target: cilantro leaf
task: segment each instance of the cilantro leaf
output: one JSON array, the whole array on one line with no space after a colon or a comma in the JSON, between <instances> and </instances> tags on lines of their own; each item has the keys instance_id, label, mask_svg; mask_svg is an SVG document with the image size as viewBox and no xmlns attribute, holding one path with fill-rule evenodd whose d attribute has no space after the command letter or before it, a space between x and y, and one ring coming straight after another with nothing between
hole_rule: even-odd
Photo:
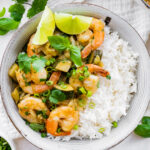
<instances>
[{"instance_id":1,"label":"cilantro leaf","mask_svg":"<svg viewBox=\"0 0 150 150\"><path fill-rule=\"evenodd\" d=\"M27 0L12 0L18 2L19 3L23 3L29 1Z\"/></svg>"},{"instance_id":2,"label":"cilantro leaf","mask_svg":"<svg viewBox=\"0 0 150 150\"><path fill-rule=\"evenodd\" d=\"M0 18L0 35L4 35L5 34L11 30L13 30L17 28L19 24L20 23L15 21L15 20L8 18Z\"/></svg>"},{"instance_id":3,"label":"cilantro leaf","mask_svg":"<svg viewBox=\"0 0 150 150\"><path fill-rule=\"evenodd\" d=\"M1 12L0 10L0 17L3 17L4 16L6 11L5 7L4 6Z\"/></svg>"},{"instance_id":4,"label":"cilantro leaf","mask_svg":"<svg viewBox=\"0 0 150 150\"><path fill-rule=\"evenodd\" d=\"M66 50L70 45L70 42L68 38L63 36L49 36L48 39L50 43L51 47L52 47L57 50L61 52L62 51Z\"/></svg>"},{"instance_id":5,"label":"cilantro leaf","mask_svg":"<svg viewBox=\"0 0 150 150\"><path fill-rule=\"evenodd\" d=\"M35 131L39 132L40 131L44 131L45 127L44 124L30 123L30 125L29 125L31 129L33 129Z\"/></svg>"},{"instance_id":6,"label":"cilantro leaf","mask_svg":"<svg viewBox=\"0 0 150 150\"><path fill-rule=\"evenodd\" d=\"M34 0L32 4L32 7L28 10L27 17L31 18L32 17L38 13L44 10L44 9L46 5L48 0Z\"/></svg>"},{"instance_id":7,"label":"cilantro leaf","mask_svg":"<svg viewBox=\"0 0 150 150\"><path fill-rule=\"evenodd\" d=\"M20 21L25 11L25 9L23 5L18 3L15 4L10 6L9 9L10 14L11 12L11 17L16 21Z\"/></svg>"},{"instance_id":8,"label":"cilantro leaf","mask_svg":"<svg viewBox=\"0 0 150 150\"><path fill-rule=\"evenodd\" d=\"M20 70L22 70L26 73L30 72L31 70L31 64L32 58L28 57L26 53L22 52L23 53L19 53L18 58L18 62Z\"/></svg>"},{"instance_id":9,"label":"cilantro leaf","mask_svg":"<svg viewBox=\"0 0 150 150\"><path fill-rule=\"evenodd\" d=\"M80 50L78 47L74 46L70 46L70 57L71 59L77 67L82 66L82 62Z\"/></svg>"},{"instance_id":10,"label":"cilantro leaf","mask_svg":"<svg viewBox=\"0 0 150 150\"><path fill-rule=\"evenodd\" d=\"M31 61L33 62L32 65L33 69L37 72L38 72L46 66L45 63L46 65L46 59L44 57L40 57L40 58L36 56L36 58L33 59L33 57L34 56L30 57L34 60Z\"/></svg>"},{"instance_id":11,"label":"cilantro leaf","mask_svg":"<svg viewBox=\"0 0 150 150\"><path fill-rule=\"evenodd\" d=\"M19 68L22 70L26 73L30 72L31 70L31 64L33 68L36 72L38 72L45 67L46 61L46 59L45 58L41 56L42 57L39 57L35 55L31 57L27 57L29 56L25 53L23 52L18 55L18 60Z\"/></svg>"},{"instance_id":12,"label":"cilantro leaf","mask_svg":"<svg viewBox=\"0 0 150 150\"><path fill-rule=\"evenodd\" d=\"M56 104L60 101L62 101L66 99L66 97L65 93L59 90L52 90L51 94L49 98L50 102L54 103L55 104Z\"/></svg>"}]
</instances>

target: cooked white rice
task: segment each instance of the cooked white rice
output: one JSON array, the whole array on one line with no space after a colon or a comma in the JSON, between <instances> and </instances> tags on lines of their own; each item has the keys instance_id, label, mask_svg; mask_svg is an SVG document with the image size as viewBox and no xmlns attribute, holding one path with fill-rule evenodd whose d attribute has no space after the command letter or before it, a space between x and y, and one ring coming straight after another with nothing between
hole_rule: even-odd
<instances>
[{"instance_id":1,"label":"cooked white rice","mask_svg":"<svg viewBox=\"0 0 150 150\"><path fill-rule=\"evenodd\" d=\"M101 138L105 135L109 135L111 131L113 121L120 121L121 116L125 116L130 105L130 101L132 97L137 90L137 85L136 74L135 76L138 60L138 54L132 51L132 49L127 42L120 38L117 32L110 32L110 27L105 27L105 39L103 43L100 48L103 52L102 62L104 63L104 68L109 71L111 76L111 80L107 80L106 78L100 77L100 83L99 87L97 91L93 96L89 98L86 108L83 112L80 112L80 117L79 126L78 130L73 130L71 136L57 137L56 136L55 140L69 140L72 138L79 138L77 139L87 138L92 139L97 138ZM91 101L95 103L95 108L93 109L89 108L89 104ZM101 133L97 131L101 128L104 128L105 132ZM51 135L50 138L54 138Z\"/></svg>"}]
</instances>

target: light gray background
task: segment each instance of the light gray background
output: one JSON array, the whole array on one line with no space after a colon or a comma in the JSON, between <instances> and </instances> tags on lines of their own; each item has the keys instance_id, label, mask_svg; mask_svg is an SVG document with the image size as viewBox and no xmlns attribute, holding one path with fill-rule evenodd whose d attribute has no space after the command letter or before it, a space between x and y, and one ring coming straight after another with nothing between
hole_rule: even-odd
<instances>
[{"instance_id":1,"label":"light gray background","mask_svg":"<svg viewBox=\"0 0 150 150\"><path fill-rule=\"evenodd\" d=\"M128 136L125 140L118 145L111 149L114 150L150 150L150 140L149 138L145 139L137 136L133 133L132 134ZM19 138L14 140L16 144L17 148L17 150L40 150L34 146L28 142L28 141L23 138ZM2 58L2 56L3 54L7 44L12 36L13 32L13 30L6 35L4 36L0 36L0 62ZM0 0L0 10L4 7L6 8L7 12L6 11L5 17L9 16L8 10L9 6L13 3L11 0ZM3 123L2 117L6 117L5 115L3 116L1 114L0 121L0 130L4 131L4 133L7 129L6 125L2 125ZM146 44L146 45L148 49L150 54L150 37ZM150 105L146 113L146 115L149 115L150 117ZM22 25L27 19L24 14L24 18L22 20ZM27 6L26 6L27 8L29 7Z\"/></svg>"}]
</instances>

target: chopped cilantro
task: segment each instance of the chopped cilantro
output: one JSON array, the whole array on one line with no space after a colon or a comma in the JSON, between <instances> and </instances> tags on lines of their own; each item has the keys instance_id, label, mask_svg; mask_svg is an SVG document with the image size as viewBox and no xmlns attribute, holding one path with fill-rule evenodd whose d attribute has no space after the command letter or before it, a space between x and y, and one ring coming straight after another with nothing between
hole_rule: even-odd
<instances>
[{"instance_id":1,"label":"chopped cilantro","mask_svg":"<svg viewBox=\"0 0 150 150\"><path fill-rule=\"evenodd\" d=\"M29 112L25 112L26 117L28 114L29 116Z\"/></svg>"},{"instance_id":2,"label":"chopped cilantro","mask_svg":"<svg viewBox=\"0 0 150 150\"><path fill-rule=\"evenodd\" d=\"M79 79L81 81L85 80L84 79L84 76L80 76Z\"/></svg>"},{"instance_id":3,"label":"chopped cilantro","mask_svg":"<svg viewBox=\"0 0 150 150\"><path fill-rule=\"evenodd\" d=\"M54 103L55 104L56 104L60 101L62 101L66 99L66 97L65 93L59 90L52 90L52 92L49 98L50 102Z\"/></svg>"},{"instance_id":4,"label":"chopped cilantro","mask_svg":"<svg viewBox=\"0 0 150 150\"><path fill-rule=\"evenodd\" d=\"M25 72L26 73L30 72L31 70L31 64L33 68L36 72L37 72L44 68L45 66L46 60L45 58L41 56L42 57L35 56L35 55L31 57L28 57L26 53L22 52L23 53L19 53L18 58L18 60L19 68Z\"/></svg>"}]
</instances>

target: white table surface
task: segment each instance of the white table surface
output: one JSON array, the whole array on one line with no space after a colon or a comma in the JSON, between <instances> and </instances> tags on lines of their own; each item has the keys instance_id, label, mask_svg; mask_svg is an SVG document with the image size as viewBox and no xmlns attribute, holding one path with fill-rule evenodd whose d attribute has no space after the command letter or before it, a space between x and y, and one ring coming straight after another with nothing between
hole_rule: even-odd
<instances>
[{"instance_id":1,"label":"white table surface","mask_svg":"<svg viewBox=\"0 0 150 150\"><path fill-rule=\"evenodd\" d=\"M123 141L118 145L112 148L111 150L150 150L150 138L142 138L138 136L137 136L133 133L132 133ZM14 140L17 148L17 150L39 150L38 148L29 143L26 139L22 137L22 138ZM3 54L7 44L11 37L13 33L14 32L11 32L4 36L0 36L0 62L2 58L2 56ZM1 11L2 7L6 7L6 10L9 7L12 2L9 2L12 0L0 0L0 9ZM147 47L150 53L150 37L146 44ZM150 117L150 105L146 113L146 115L149 115ZM26 20L25 16L22 22L22 23L26 21ZM7 11L6 16L8 16L8 12ZM0 130L3 130L1 127ZM4 130L6 130L5 128Z\"/></svg>"}]
</instances>

